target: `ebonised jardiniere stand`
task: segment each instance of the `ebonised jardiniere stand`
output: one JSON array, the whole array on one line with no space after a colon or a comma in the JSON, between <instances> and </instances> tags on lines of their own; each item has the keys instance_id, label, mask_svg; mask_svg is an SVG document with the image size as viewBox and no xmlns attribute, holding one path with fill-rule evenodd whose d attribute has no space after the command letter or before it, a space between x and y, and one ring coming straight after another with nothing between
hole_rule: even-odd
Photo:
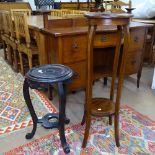
<instances>
[{"instance_id":1,"label":"ebonised jardiniere stand","mask_svg":"<svg viewBox=\"0 0 155 155\"><path fill-rule=\"evenodd\" d=\"M57 64L53 64L49 65L44 65L32 68L26 75L23 87L23 92L24 98L32 118L33 122L33 128L31 132L26 135L26 139L31 139L34 135L36 131L37 125L37 123L41 123L43 127L47 129L58 128L60 137L61 144L65 153L69 153L70 151L69 145L67 144L65 136L64 125L69 123L70 120L66 118L65 112L66 102L66 84L71 81L72 78L74 73L73 72L69 67L63 65ZM33 107L30 96L29 92L29 88L33 89L37 89L46 88L50 85L54 85L56 84L58 88L59 100L59 113L50 113L46 114L43 118L39 119L38 118ZM58 120L55 122L51 122L50 119L54 119L53 118Z\"/></svg>"}]
</instances>

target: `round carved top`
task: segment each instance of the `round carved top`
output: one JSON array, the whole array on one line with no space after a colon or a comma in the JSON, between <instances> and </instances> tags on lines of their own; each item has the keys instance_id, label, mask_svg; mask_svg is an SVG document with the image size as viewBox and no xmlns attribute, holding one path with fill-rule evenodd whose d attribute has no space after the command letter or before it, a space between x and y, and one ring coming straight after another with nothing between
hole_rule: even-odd
<instances>
[{"instance_id":1,"label":"round carved top","mask_svg":"<svg viewBox=\"0 0 155 155\"><path fill-rule=\"evenodd\" d=\"M26 75L27 78L32 81L36 82L51 83L63 81L68 80L72 77L74 73L73 72L69 67L63 65L57 64L51 64L47 65L43 65L35 67L30 70L29 71Z\"/></svg>"}]
</instances>

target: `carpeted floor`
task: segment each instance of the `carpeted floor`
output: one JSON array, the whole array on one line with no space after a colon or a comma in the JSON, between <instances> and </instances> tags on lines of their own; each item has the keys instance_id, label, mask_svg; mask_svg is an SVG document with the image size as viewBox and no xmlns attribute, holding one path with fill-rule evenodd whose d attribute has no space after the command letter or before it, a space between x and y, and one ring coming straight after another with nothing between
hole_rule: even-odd
<instances>
[{"instance_id":1,"label":"carpeted floor","mask_svg":"<svg viewBox=\"0 0 155 155\"><path fill-rule=\"evenodd\" d=\"M155 122L137 112L131 108L127 106L122 106L120 113L120 140L121 146L118 148L115 146L114 133L113 127L108 125L108 118L97 118L99 119L94 118L92 119L91 132L91 136L89 137L89 141L86 149L81 149L81 146L83 138L84 127L79 124L71 126L72 127L67 128L66 132L67 140L71 147L71 151L70 155L111 155L115 154L115 155L119 154L124 155L151 155L155 154ZM64 154L60 145L59 135L57 131L55 133L48 135L19 147L5 153L7 155L14 155L18 154L23 155L62 155Z\"/></svg>"},{"instance_id":2,"label":"carpeted floor","mask_svg":"<svg viewBox=\"0 0 155 155\"><path fill-rule=\"evenodd\" d=\"M23 77L21 74L17 74L13 72L9 65L5 62L3 58L0 57L0 84L0 137L13 132L24 128L33 124L28 110L23 97ZM31 96L34 107L38 117L40 117L49 112L56 112L56 109L40 92L31 90Z\"/></svg>"}]
</instances>

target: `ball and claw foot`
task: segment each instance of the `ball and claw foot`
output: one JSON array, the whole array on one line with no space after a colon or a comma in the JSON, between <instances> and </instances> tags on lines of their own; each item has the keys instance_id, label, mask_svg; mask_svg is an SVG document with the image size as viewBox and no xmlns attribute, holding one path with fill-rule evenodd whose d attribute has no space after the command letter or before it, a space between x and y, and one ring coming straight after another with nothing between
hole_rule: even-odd
<instances>
[{"instance_id":1,"label":"ball and claw foot","mask_svg":"<svg viewBox=\"0 0 155 155\"><path fill-rule=\"evenodd\" d=\"M66 154L70 153L70 148L68 144L65 144L63 147L63 149Z\"/></svg>"},{"instance_id":2,"label":"ball and claw foot","mask_svg":"<svg viewBox=\"0 0 155 155\"><path fill-rule=\"evenodd\" d=\"M27 139L31 139L34 135L31 133L27 133L25 137Z\"/></svg>"}]
</instances>

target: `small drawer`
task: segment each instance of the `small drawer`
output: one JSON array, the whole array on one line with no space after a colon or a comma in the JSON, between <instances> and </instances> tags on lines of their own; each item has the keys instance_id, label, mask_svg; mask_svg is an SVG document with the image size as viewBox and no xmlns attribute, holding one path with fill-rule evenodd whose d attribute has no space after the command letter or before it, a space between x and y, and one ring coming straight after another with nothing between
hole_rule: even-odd
<instances>
[{"instance_id":1,"label":"small drawer","mask_svg":"<svg viewBox=\"0 0 155 155\"><path fill-rule=\"evenodd\" d=\"M87 43L87 36L86 34L84 35L68 36L63 37L62 40L62 54L63 58L62 56L63 63L69 63L77 61L80 61L86 59L86 55Z\"/></svg>"},{"instance_id":2,"label":"small drawer","mask_svg":"<svg viewBox=\"0 0 155 155\"><path fill-rule=\"evenodd\" d=\"M127 62L125 71L126 75L128 75L133 74L138 72L141 62L142 56L142 50L138 50L140 49L136 50L135 50L129 53L127 58Z\"/></svg>"},{"instance_id":3,"label":"small drawer","mask_svg":"<svg viewBox=\"0 0 155 155\"><path fill-rule=\"evenodd\" d=\"M140 28L136 29L131 29L130 34L130 49L131 51L135 49L143 49L144 48L145 34L145 28Z\"/></svg>"},{"instance_id":4,"label":"small drawer","mask_svg":"<svg viewBox=\"0 0 155 155\"><path fill-rule=\"evenodd\" d=\"M95 35L94 42L94 47L96 48L99 47L97 48L103 47L116 46L116 44L119 40L118 36L117 35L118 32L114 32L112 33L105 33L101 34L101 33Z\"/></svg>"},{"instance_id":5,"label":"small drawer","mask_svg":"<svg viewBox=\"0 0 155 155\"><path fill-rule=\"evenodd\" d=\"M73 80L69 85L69 90L72 91L81 89L85 88L86 82L86 61L80 61L82 62L78 62L73 64L68 64L66 65L73 69L74 73L75 71L75 76Z\"/></svg>"}]
</instances>

